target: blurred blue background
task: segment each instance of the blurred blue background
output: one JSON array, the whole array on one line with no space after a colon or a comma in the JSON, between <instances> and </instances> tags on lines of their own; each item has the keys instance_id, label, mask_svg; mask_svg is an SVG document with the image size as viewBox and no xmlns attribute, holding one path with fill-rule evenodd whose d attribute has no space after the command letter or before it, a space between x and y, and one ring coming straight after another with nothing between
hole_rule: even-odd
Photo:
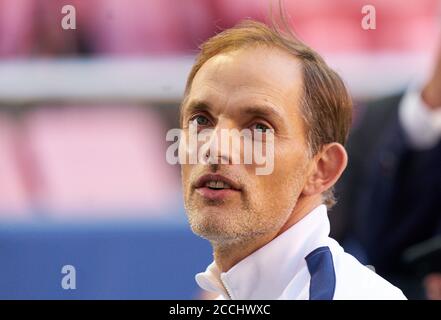
<instances>
[{"instance_id":1,"label":"blurred blue background","mask_svg":"<svg viewBox=\"0 0 441 320\"><path fill-rule=\"evenodd\" d=\"M200 271L201 267L210 263L211 249L207 242L194 236L186 225L168 221L140 221L136 223L97 223L77 224L34 223L15 225L4 225L0 227L0 254L1 258L0 299L179 299L193 299L199 296L194 279L194 274ZM61 272L63 265L73 265L76 271L76 290L64 290L61 285L61 281L64 276Z\"/></svg>"}]
</instances>

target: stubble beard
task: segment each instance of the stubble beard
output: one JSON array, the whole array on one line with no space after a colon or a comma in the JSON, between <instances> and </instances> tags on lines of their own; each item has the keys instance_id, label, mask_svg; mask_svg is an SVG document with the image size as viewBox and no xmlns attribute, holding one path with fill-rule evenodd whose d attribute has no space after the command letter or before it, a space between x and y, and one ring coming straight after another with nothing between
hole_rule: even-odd
<instances>
[{"instance_id":1,"label":"stubble beard","mask_svg":"<svg viewBox=\"0 0 441 320\"><path fill-rule=\"evenodd\" d=\"M192 230L195 234L207 240L215 247L219 249L244 245L255 241L270 234L276 234L284 224L288 218L294 204L285 210L287 212L276 212L276 210L269 210L269 212L263 212L250 205L248 199L245 199L238 209L225 208L225 213L221 207L227 204L223 201L206 203L200 202L190 197L185 202L185 207L189 223ZM206 206L213 207L214 212L210 212L210 208Z\"/></svg>"}]
</instances>

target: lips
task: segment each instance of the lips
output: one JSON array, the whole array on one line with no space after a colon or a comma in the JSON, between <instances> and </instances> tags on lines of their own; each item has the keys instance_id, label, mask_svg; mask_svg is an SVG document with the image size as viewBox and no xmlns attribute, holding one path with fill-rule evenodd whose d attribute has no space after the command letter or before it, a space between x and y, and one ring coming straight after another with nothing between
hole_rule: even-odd
<instances>
[{"instance_id":1,"label":"lips","mask_svg":"<svg viewBox=\"0 0 441 320\"><path fill-rule=\"evenodd\" d=\"M195 188L198 193L205 198L211 200L222 200L228 197L238 193L241 191L239 184L232 180L224 176L217 174L207 174L198 179L195 185Z\"/></svg>"}]
</instances>

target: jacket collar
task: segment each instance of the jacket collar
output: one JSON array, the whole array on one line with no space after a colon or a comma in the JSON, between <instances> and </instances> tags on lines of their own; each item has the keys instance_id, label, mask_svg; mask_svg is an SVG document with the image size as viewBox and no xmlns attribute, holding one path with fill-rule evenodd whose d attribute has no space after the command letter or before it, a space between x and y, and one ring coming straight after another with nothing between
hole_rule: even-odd
<instances>
[{"instance_id":1,"label":"jacket collar","mask_svg":"<svg viewBox=\"0 0 441 320\"><path fill-rule=\"evenodd\" d=\"M302 219L277 237L242 260L226 272L221 272L214 261L207 268L205 272L199 273L195 276L196 281L202 289L222 295L226 299L275 299L280 296L289 283L305 264L305 258L307 254L319 246L324 244L328 238L330 228L326 205L319 205Z\"/></svg>"}]
</instances>

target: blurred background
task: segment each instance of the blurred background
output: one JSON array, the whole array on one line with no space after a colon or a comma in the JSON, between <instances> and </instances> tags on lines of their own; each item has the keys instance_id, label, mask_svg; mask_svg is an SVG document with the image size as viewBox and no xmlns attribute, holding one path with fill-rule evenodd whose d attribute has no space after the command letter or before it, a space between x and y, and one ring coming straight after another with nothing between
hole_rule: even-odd
<instances>
[{"instance_id":1,"label":"blurred background","mask_svg":"<svg viewBox=\"0 0 441 320\"><path fill-rule=\"evenodd\" d=\"M195 298L199 295L193 275L205 268L212 258L209 244L192 234L187 225L180 192L179 168L165 162L166 130L178 127L178 110L186 79L199 45L209 37L245 18L268 21L270 0L0 0L0 298L129 299ZM355 124L359 118L359 108L367 102L403 90L415 79L424 79L431 67L440 37L440 0L369 0L285 0L285 8L299 37L323 55L326 61L342 75L356 103ZM77 290L63 290L61 267L72 264L76 268ZM367 3L376 8L376 31L361 28L362 8ZM64 30L61 25L63 5L72 5L76 10L76 30Z\"/></svg>"}]
</instances>

